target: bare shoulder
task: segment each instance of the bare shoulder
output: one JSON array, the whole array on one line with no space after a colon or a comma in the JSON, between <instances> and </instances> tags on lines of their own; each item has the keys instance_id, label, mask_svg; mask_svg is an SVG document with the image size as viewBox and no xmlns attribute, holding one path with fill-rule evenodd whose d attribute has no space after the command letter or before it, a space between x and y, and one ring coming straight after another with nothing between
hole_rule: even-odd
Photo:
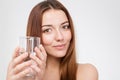
<instances>
[{"instance_id":1,"label":"bare shoulder","mask_svg":"<svg viewBox=\"0 0 120 80\"><path fill-rule=\"evenodd\" d=\"M94 68L96 67L91 64L78 64L77 75L77 80L98 80L98 73L96 68Z\"/></svg>"}]
</instances>

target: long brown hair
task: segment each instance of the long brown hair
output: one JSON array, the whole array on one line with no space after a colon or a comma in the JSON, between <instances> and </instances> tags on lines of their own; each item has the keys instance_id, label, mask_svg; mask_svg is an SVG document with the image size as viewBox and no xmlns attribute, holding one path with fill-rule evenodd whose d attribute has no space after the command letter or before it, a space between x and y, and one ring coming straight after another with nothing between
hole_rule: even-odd
<instances>
[{"instance_id":1,"label":"long brown hair","mask_svg":"<svg viewBox=\"0 0 120 80\"><path fill-rule=\"evenodd\" d=\"M48 10L51 9L61 10L65 12L63 13L65 13L67 17L69 22L72 35L72 37L69 48L68 49L67 54L61 59L60 68L60 76L61 80L76 80L76 78L77 66L75 52L76 54L75 49L75 39L74 28L72 20L70 15L66 8L58 1L56 0L46 0L36 5L32 10L29 17L27 28L27 34L25 35L30 36L34 36L41 37L41 33L42 19L43 13Z\"/></svg>"}]
</instances>

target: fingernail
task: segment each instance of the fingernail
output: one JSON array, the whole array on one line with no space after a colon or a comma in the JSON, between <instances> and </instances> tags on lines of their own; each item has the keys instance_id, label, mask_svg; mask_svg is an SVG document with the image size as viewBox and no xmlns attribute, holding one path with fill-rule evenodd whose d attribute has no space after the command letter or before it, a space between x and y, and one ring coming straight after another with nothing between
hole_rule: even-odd
<instances>
[{"instance_id":1,"label":"fingernail","mask_svg":"<svg viewBox=\"0 0 120 80\"><path fill-rule=\"evenodd\" d=\"M42 43L41 45L40 43L39 48L42 47Z\"/></svg>"},{"instance_id":2,"label":"fingernail","mask_svg":"<svg viewBox=\"0 0 120 80\"><path fill-rule=\"evenodd\" d=\"M34 52L29 55L31 56L36 56L36 53Z\"/></svg>"}]
</instances>

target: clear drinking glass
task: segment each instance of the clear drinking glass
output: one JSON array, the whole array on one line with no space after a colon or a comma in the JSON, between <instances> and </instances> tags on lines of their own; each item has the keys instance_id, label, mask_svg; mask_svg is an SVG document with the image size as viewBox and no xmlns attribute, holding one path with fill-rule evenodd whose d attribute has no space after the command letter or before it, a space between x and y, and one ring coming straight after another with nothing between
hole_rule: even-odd
<instances>
[{"instance_id":1,"label":"clear drinking glass","mask_svg":"<svg viewBox=\"0 0 120 80\"><path fill-rule=\"evenodd\" d=\"M20 37L19 40L19 45L20 49L19 53L22 54L26 52L30 55L31 54L35 55L35 51L34 50L36 46L37 48L40 44L40 38L38 37L24 36L22 37ZM27 77L32 77L36 74L32 71L30 73L25 76ZM24 61L30 60L29 55L28 58Z\"/></svg>"}]
</instances>

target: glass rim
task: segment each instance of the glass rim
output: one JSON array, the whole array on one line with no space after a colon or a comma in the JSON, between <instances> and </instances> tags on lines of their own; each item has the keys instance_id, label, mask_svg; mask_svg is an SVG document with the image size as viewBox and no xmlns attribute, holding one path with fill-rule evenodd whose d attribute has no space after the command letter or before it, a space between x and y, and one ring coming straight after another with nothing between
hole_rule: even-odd
<instances>
[{"instance_id":1,"label":"glass rim","mask_svg":"<svg viewBox=\"0 0 120 80\"><path fill-rule=\"evenodd\" d=\"M28 38L36 39L40 39L40 37L32 36L20 36L19 39L28 39L26 38L30 39Z\"/></svg>"}]
</instances>

